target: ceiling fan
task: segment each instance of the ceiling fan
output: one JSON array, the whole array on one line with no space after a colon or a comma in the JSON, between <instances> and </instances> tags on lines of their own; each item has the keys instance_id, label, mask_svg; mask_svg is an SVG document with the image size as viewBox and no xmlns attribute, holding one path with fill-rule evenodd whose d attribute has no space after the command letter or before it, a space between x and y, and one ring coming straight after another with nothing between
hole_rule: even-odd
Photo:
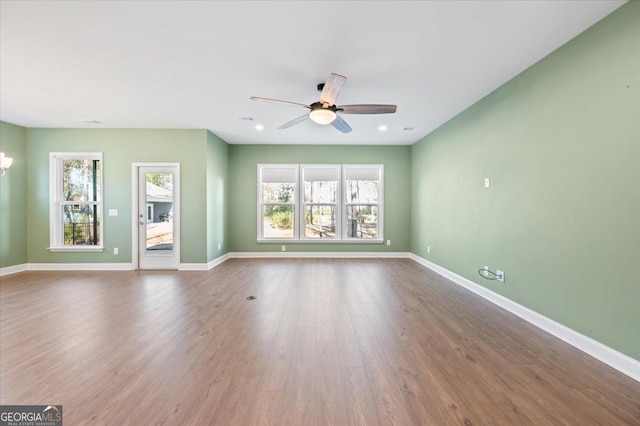
<instances>
[{"instance_id":1,"label":"ceiling fan","mask_svg":"<svg viewBox=\"0 0 640 426\"><path fill-rule=\"evenodd\" d=\"M335 106L335 101L342 88L346 82L347 78L341 75L332 73L325 83L318 84L318 91L321 91L320 100L309 105L267 98L257 97L250 97L251 100L261 101L307 108L308 112L297 118L280 126L279 129L285 129L291 127L304 121L310 119L316 123L324 125L330 124L342 133L347 133L353 130L338 114L379 114L396 113L397 105L368 104L348 105Z\"/></svg>"}]
</instances>

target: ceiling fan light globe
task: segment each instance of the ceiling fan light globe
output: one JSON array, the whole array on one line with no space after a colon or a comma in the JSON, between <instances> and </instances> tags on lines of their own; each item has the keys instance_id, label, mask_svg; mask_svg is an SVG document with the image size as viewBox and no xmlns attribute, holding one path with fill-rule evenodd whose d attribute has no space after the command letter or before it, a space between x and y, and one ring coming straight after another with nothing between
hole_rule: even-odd
<instances>
[{"instance_id":1,"label":"ceiling fan light globe","mask_svg":"<svg viewBox=\"0 0 640 426\"><path fill-rule=\"evenodd\" d=\"M318 124L324 125L332 123L336 118L336 113L329 109L321 108L312 110L309 114L309 118L313 121Z\"/></svg>"}]
</instances>

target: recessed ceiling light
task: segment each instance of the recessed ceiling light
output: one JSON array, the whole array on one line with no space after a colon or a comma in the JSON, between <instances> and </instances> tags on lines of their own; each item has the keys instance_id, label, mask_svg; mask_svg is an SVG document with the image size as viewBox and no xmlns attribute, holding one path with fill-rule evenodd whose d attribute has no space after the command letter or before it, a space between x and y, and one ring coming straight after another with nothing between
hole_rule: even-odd
<instances>
[{"instance_id":1,"label":"recessed ceiling light","mask_svg":"<svg viewBox=\"0 0 640 426\"><path fill-rule=\"evenodd\" d=\"M264 126L260 124L257 124L255 127L256 130L261 131L264 129Z\"/></svg>"},{"instance_id":2,"label":"recessed ceiling light","mask_svg":"<svg viewBox=\"0 0 640 426\"><path fill-rule=\"evenodd\" d=\"M380 125L378 128L378 130L382 132L387 130L387 126L385 125Z\"/></svg>"}]
</instances>

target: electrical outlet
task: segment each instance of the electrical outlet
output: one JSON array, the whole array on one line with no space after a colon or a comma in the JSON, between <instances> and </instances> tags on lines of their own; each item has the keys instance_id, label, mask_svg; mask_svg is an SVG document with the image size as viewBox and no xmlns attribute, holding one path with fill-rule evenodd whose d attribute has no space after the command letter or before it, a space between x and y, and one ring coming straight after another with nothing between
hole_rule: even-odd
<instances>
[{"instance_id":1,"label":"electrical outlet","mask_svg":"<svg viewBox=\"0 0 640 426\"><path fill-rule=\"evenodd\" d=\"M427 246L427 253L430 253L430 246Z\"/></svg>"},{"instance_id":2,"label":"electrical outlet","mask_svg":"<svg viewBox=\"0 0 640 426\"><path fill-rule=\"evenodd\" d=\"M284 252L286 251L286 245L282 245L281 247L281 251Z\"/></svg>"},{"instance_id":3,"label":"electrical outlet","mask_svg":"<svg viewBox=\"0 0 640 426\"><path fill-rule=\"evenodd\" d=\"M505 280L505 275L504 271L498 270L496 270L496 277L498 281L504 282Z\"/></svg>"},{"instance_id":4,"label":"electrical outlet","mask_svg":"<svg viewBox=\"0 0 640 426\"><path fill-rule=\"evenodd\" d=\"M218 243L217 248L219 250L221 250L221 243Z\"/></svg>"},{"instance_id":5,"label":"electrical outlet","mask_svg":"<svg viewBox=\"0 0 640 426\"><path fill-rule=\"evenodd\" d=\"M119 253L119 248L113 248L113 253L114 255L118 255Z\"/></svg>"},{"instance_id":6,"label":"electrical outlet","mask_svg":"<svg viewBox=\"0 0 640 426\"><path fill-rule=\"evenodd\" d=\"M390 246L391 244L391 240L387 240L386 243L387 246Z\"/></svg>"},{"instance_id":7,"label":"electrical outlet","mask_svg":"<svg viewBox=\"0 0 640 426\"><path fill-rule=\"evenodd\" d=\"M490 186L490 178L488 177L484 179L484 186L485 188L489 188Z\"/></svg>"},{"instance_id":8,"label":"electrical outlet","mask_svg":"<svg viewBox=\"0 0 640 426\"><path fill-rule=\"evenodd\" d=\"M488 270L489 272L489 268L488 266L484 266L483 271L483 275L486 277L488 277L489 273Z\"/></svg>"}]
</instances>

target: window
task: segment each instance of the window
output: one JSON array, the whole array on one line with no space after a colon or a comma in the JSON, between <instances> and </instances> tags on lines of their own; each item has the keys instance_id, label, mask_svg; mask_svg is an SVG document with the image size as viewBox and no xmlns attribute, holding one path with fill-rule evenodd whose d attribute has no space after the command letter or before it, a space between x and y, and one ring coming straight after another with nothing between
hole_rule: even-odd
<instances>
[{"instance_id":1,"label":"window","mask_svg":"<svg viewBox=\"0 0 640 426\"><path fill-rule=\"evenodd\" d=\"M152 203L146 203L147 215L146 222L148 223L152 223L154 220L154 204Z\"/></svg>"},{"instance_id":2,"label":"window","mask_svg":"<svg viewBox=\"0 0 640 426\"><path fill-rule=\"evenodd\" d=\"M50 250L102 250L102 153L50 153Z\"/></svg>"},{"instance_id":3,"label":"window","mask_svg":"<svg viewBox=\"0 0 640 426\"><path fill-rule=\"evenodd\" d=\"M267 165L258 167L259 181L258 200L259 212L258 239L263 240L275 239L282 240L297 238L296 228L298 167L290 165Z\"/></svg>"},{"instance_id":4,"label":"window","mask_svg":"<svg viewBox=\"0 0 640 426\"><path fill-rule=\"evenodd\" d=\"M383 240L382 219L383 165L258 165L258 241L350 242L379 242Z\"/></svg>"},{"instance_id":5,"label":"window","mask_svg":"<svg viewBox=\"0 0 640 426\"><path fill-rule=\"evenodd\" d=\"M340 167L336 165L321 166L311 165L301 165L302 180L304 184L304 194L302 211L304 215L304 230L302 234L304 239L335 239L340 237L340 225L338 204L339 198Z\"/></svg>"},{"instance_id":6,"label":"window","mask_svg":"<svg viewBox=\"0 0 640 426\"><path fill-rule=\"evenodd\" d=\"M381 213L380 203L382 188L382 166L345 165L343 168L345 189L346 227L345 238L350 239L381 239L380 235Z\"/></svg>"}]
</instances>

